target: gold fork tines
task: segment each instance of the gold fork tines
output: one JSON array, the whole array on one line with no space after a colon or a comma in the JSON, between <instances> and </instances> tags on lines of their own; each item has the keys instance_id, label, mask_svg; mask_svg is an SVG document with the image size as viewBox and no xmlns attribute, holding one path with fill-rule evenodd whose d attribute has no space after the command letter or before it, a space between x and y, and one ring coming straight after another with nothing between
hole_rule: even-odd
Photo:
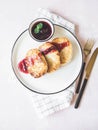
<instances>
[{"instance_id":1,"label":"gold fork tines","mask_svg":"<svg viewBox=\"0 0 98 130\"><path fill-rule=\"evenodd\" d=\"M86 57L90 54L91 50L93 47L95 40L93 39L88 39L85 45L83 50L84 52L85 57Z\"/></svg>"}]
</instances>

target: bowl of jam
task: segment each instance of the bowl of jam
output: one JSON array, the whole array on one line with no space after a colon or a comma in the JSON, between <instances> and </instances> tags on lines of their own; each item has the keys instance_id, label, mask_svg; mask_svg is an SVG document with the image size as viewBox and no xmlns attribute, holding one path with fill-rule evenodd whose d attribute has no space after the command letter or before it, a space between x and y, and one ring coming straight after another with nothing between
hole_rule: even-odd
<instances>
[{"instance_id":1,"label":"bowl of jam","mask_svg":"<svg viewBox=\"0 0 98 130\"><path fill-rule=\"evenodd\" d=\"M37 41L41 42L49 40L53 35L54 33L54 27L53 23L49 20L44 18L37 18L39 19L34 19L36 20L32 21L29 27L29 33L32 38Z\"/></svg>"}]
</instances>

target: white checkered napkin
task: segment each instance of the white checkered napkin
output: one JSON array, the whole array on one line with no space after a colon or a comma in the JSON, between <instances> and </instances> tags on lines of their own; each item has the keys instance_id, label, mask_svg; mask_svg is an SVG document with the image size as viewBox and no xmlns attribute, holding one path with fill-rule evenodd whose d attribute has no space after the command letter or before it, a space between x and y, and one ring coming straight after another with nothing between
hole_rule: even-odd
<instances>
[{"instance_id":1,"label":"white checkered napkin","mask_svg":"<svg viewBox=\"0 0 98 130\"><path fill-rule=\"evenodd\" d=\"M50 95L45 95L34 93L32 94L33 98L33 105L37 114L39 118L42 118L54 113L64 109L65 108L69 107L71 104L73 97L75 93L75 85L74 83L71 87L64 91L56 94Z\"/></svg>"},{"instance_id":2,"label":"white checkered napkin","mask_svg":"<svg viewBox=\"0 0 98 130\"><path fill-rule=\"evenodd\" d=\"M53 22L53 23L58 24L63 26L69 30L73 33L75 33L75 25L72 23L68 21L62 17L56 14L51 12L47 9L39 8L35 17L38 18L44 18L42 17L47 18Z\"/></svg>"},{"instance_id":3,"label":"white checkered napkin","mask_svg":"<svg viewBox=\"0 0 98 130\"><path fill-rule=\"evenodd\" d=\"M61 110L68 107L69 106L70 106L73 99L73 97L75 93L75 82L73 85L66 90L56 94L50 95L46 95L34 93L32 94L33 98L33 105L35 109L38 116L38 117L42 118L49 115ZM59 16L56 14L52 13L48 10L40 8L37 13L35 18L43 17L46 18L50 19L51 21L57 24L59 24L65 27L75 33L75 28L74 24L71 23L60 16Z\"/></svg>"}]
</instances>

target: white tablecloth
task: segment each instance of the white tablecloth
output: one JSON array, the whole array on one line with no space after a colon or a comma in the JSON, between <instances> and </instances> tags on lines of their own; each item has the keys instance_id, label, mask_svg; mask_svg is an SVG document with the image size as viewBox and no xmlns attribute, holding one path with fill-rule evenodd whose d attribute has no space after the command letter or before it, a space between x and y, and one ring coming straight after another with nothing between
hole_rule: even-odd
<instances>
[{"instance_id":1,"label":"white tablecloth","mask_svg":"<svg viewBox=\"0 0 98 130\"><path fill-rule=\"evenodd\" d=\"M11 63L11 50L14 43L16 39L20 34L23 30L27 29L35 14L37 9L40 7L49 9L63 17L67 20L71 22L76 25L76 35L80 42L83 48L85 42L88 38L95 37L96 43L93 48L92 52L98 45L98 14L97 16L98 8L98 0L75 0L77 1L69 0L47 0L49 1L43 0L26 0L28 1L20 0L15 1L11 0L1 0L0 3L0 60L0 130L33 130L31 129L38 130L73 130L71 129L78 130L98 130L98 100L97 102L98 96L98 81L97 77L98 67L98 58L97 58L89 80L86 87L81 103L78 109L74 109L74 105L77 95L74 98L72 105L66 109L63 110L49 116L47 118L39 119L33 107L32 100L32 96L31 92L18 82L12 70Z\"/></svg>"}]
</instances>

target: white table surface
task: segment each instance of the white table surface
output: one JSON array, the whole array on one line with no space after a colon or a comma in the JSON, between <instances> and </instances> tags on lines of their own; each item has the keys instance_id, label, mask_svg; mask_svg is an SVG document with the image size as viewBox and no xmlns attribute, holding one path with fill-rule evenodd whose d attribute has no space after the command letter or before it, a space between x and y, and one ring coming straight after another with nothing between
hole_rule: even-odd
<instances>
[{"instance_id":1,"label":"white table surface","mask_svg":"<svg viewBox=\"0 0 98 130\"><path fill-rule=\"evenodd\" d=\"M98 45L98 1L96 0L40 0L0 0L0 130L98 130L98 80L97 76L98 70L98 57L96 61L89 80L84 94L80 105L78 109L74 109L75 99L72 104L69 108L68 108L61 111L46 118L40 119L37 116L34 110L32 103L32 99L31 92L21 85L16 78L12 70L11 63L11 50L14 43L19 34L23 31L28 28L28 26L32 20L33 17L39 7L47 8L59 14L76 25L76 33L79 40L83 46L85 42L88 38L95 38L96 42L94 46L93 51Z\"/></svg>"}]
</instances>

